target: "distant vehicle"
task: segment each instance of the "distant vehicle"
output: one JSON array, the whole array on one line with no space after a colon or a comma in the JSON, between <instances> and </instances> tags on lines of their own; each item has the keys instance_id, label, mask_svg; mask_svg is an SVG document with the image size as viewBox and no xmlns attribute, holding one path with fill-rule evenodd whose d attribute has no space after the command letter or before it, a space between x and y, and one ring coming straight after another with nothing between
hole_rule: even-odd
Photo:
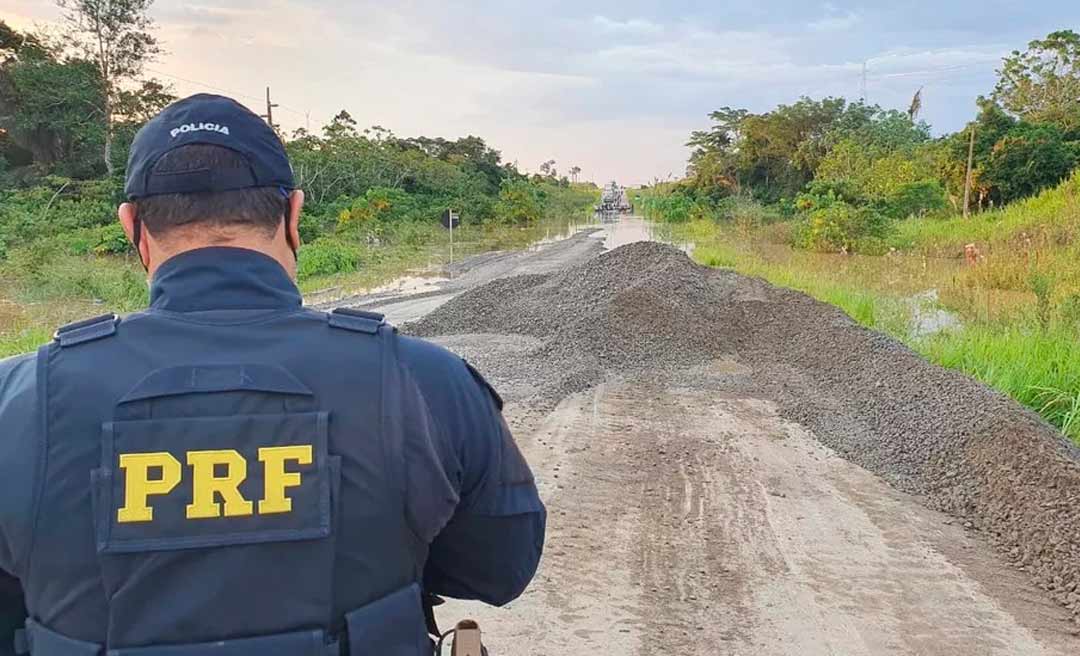
<instances>
[{"instance_id":1,"label":"distant vehicle","mask_svg":"<svg viewBox=\"0 0 1080 656\"><path fill-rule=\"evenodd\" d=\"M633 207L628 198L625 187L620 186L613 181L602 190L600 203L595 206L595 215L603 222L612 222L617 220L620 215L633 213Z\"/></svg>"}]
</instances>

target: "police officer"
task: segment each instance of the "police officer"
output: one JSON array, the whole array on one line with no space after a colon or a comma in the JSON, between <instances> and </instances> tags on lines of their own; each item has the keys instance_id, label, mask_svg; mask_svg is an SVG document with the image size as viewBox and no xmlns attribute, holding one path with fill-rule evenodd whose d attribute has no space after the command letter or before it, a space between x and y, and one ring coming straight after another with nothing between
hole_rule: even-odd
<instances>
[{"instance_id":1,"label":"police officer","mask_svg":"<svg viewBox=\"0 0 1080 656\"><path fill-rule=\"evenodd\" d=\"M467 362L432 344L398 335L377 313L342 309L328 314L305 309L294 281L303 193L297 189L281 141L257 116L228 98L200 94L172 104L138 133L132 146L120 221L151 278L150 307L121 320L111 314L65 326L37 353L0 362L0 565L7 616L25 612L25 630L17 635L18 650L49 656L81 656L298 655L430 655L421 599L425 592L501 605L519 596L534 574L543 544L545 513L530 472L501 417L500 397Z\"/></svg>"}]
</instances>

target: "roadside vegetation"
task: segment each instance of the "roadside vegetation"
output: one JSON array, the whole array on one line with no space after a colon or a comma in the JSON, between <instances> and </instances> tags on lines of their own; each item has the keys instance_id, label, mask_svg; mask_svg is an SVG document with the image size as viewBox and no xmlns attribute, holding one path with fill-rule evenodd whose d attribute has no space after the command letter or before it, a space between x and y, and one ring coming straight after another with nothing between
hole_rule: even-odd
<instances>
[{"instance_id":1,"label":"roadside vegetation","mask_svg":"<svg viewBox=\"0 0 1080 656\"><path fill-rule=\"evenodd\" d=\"M47 340L57 324L106 311L127 312L146 305L146 277L116 220L116 207L123 199L123 179L129 143L140 126L175 98L165 85L141 75L143 64L159 51L143 0L110 2L110 32L102 35L78 31L97 23L84 13L103 9L92 3L60 3L71 15L72 37L60 45L41 35L16 32L0 20L0 357L25 351ZM316 134L301 129L282 137L307 200L300 228L305 245L300 249L299 282L305 292L344 292L383 282L408 270L442 264L449 255L446 231L439 222L442 211L452 208L461 215L461 227L455 231L455 254L522 246L539 237L541 226L584 218L600 192L593 184L573 183L548 160L536 176L523 173L477 136L452 140L428 137L403 138L381 127L362 129L345 110Z\"/></svg>"},{"instance_id":2,"label":"roadside vegetation","mask_svg":"<svg viewBox=\"0 0 1080 656\"><path fill-rule=\"evenodd\" d=\"M705 264L730 268L797 289L842 308L860 323L897 337L938 364L966 372L1034 409L1080 443L1080 306L1080 93L1080 34L1060 30L1003 59L999 83L989 96L977 99L978 115L962 131L936 138L918 117L921 100L917 93L907 111L892 110L834 98L802 100L762 114L724 108L712 114L712 128L691 134L692 154L685 179L655 183L635 191L635 204L651 219L671 226L674 237L695 242L694 257ZM967 216L964 211L969 149L972 161Z\"/></svg>"}]
</instances>

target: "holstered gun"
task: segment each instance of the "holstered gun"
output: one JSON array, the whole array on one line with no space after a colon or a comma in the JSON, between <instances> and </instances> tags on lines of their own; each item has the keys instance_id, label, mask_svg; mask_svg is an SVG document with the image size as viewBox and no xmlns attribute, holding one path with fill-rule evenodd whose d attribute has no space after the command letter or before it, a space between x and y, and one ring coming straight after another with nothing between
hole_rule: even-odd
<instances>
[{"instance_id":1,"label":"holstered gun","mask_svg":"<svg viewBox=\"0 0 1080 656\"><path fill-rule=\"evenodd\" d=\"M454 638L451 651L451 656L485 656L488 654L482 644L481 633L478 623L473 620L462 620L455 625L454 634Z\"/></svg>"}]
</instances>

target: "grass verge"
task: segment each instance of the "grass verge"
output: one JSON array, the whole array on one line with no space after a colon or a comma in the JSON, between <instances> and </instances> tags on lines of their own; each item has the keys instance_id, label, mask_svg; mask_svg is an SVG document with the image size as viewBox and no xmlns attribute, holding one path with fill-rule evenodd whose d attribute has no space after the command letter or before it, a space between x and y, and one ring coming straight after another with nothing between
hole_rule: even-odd
<instances>
[{"instance_id":1,"label":"grass verge","mask_svg":"<svg viewBox=\"0 0 1080 656\"><path fill-rule=\"evenodd\" d=\"M705 265L731 269L744 274L760 277L776 285L795 289L840 308L862 325L889 334L940 366L961 371L1006 394L1042 415L1071 439L1080 445L1080 349L1076 349L1077 330L1074 324L1042 321L1024 308L1000 312L987 319L962 314L965 308L945 305L941 308L962 315L962 325L930 334L917 334L913 329L914 307L911 298L883 291L885 281L866 279L866 267L856 277L835 266L812 266L813 254L796 253L780 262L764 258L749 243L712 222L700 221L674 228L672 237L695 242L694 259ZM937 281L943 289L954 283L954 275Z\"/></svg>"},{"instance_id":2,"label":"grass verge","mask_svg":"<svg viewBox=\"0 0 1080 656\"><path fill-rule=\"evenodd\" d=\"M126 313L145 307L148 295L145 273L133 256L101 255L73 255L47 250L26 249L5 262L0 270L0 358L27 352L49 340L56 327L72 321L112 311ZM450 258L448 233L438 225L410 230L410 239L395 239L373 244L346 243L347 256L355 259L346 272L324 274L316 273L301 277L300 290L315 301L325 301L361 292L383 284L412 271L429 271L437 274ZM455 231L454 260L480 252L523 248L550 234L566 231L572 220L543 220L528 227L501 225L463 227ZM306 258L326 253L326 249L312 253L301 252L301 272Z\"/></svg>"}]
</instances>

